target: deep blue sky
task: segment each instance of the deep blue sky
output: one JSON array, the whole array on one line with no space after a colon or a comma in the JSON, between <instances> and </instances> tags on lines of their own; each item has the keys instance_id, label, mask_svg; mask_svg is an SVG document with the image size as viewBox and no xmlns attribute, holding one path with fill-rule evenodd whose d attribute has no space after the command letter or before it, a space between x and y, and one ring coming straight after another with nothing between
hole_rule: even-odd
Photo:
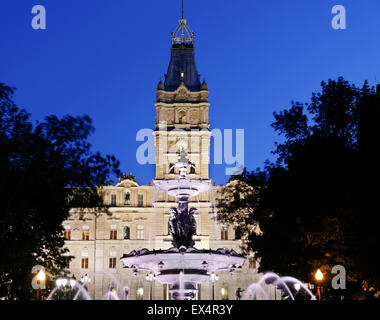
<instances>
[{"instance_id":1,"label":"deep blue sky","mask_svg":"<svg viewBox=\"0 0 380 320\"><path fill-rule=\"evenodd\" d=\"M49 114L90 115L97 130L91 138L94 150L114 154L121 162L121 169L136 175L139 183L148 183L154 176L154 166L141 166L136 162L135 151L140 143L135 140L136 132L142 128L153 128L155 113L154 107L156 86L160 77L166 73L170 55L170 33L176 26L180 17L180 0L140 1L116 0L79 0L3 0L0 13L0 81L17 88L15 102L30 111L33 120L41 120ZM274 160L270 153L278 136L270 126L274 112L289 106L291 100L308 102L312 93L319 90L321 81L342 76L360 86L366 78L372 86L380 79L380 0L288 0L234 0L185 0L185 17L196 35L195 49L198 72L207 79L210 92L210 120L212 128L229 129L245 129L245 165L250 169L261 167L266 159ZM331 28L331 9L338 3L347 8L347 29L336 31ZM33 30L30 23L32 18L31 9L36 4L45 5L47 12L47 30ZM225 165L212 165L210 173L217 184L225 183L228 177L224 175Z\"/></svg>"}]
</instances>

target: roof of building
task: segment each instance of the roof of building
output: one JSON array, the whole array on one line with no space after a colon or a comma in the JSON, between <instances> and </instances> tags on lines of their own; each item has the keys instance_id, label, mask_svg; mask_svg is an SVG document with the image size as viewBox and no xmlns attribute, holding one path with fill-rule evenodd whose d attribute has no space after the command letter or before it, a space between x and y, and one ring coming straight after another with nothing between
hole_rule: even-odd
<instances>
[{"instance_id":1,"label":"roof of building","mask_svg":"<svg viewBox=\"0 0 380 320\"><path fill-rule=\"evenodd\" d=\"M198 74L195 62L194 49L193 45L194 43L194 33L190 31L189 27L186 24L186 20L182 19L179 22L179 26L172 34L172 41L171 56L167 73L165 76L164 87L164 91L173 91L177 89L182 81L190 91L200 91L201 89L200 75Z\"/></svg>"}]
</instances>

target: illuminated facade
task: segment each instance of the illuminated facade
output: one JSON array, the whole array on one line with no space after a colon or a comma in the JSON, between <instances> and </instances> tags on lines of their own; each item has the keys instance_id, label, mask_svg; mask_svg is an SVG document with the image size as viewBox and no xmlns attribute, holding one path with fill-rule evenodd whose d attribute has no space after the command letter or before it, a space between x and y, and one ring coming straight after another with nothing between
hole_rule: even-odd
<instances>
[{"instance_id":1,"label":"illuminated facade","mask_svg":"<svg viewBox=\"0 0 380 320\"><path fill-rule=\"evenodd\" d=\"M126 287L129 292L129 299L149 299L151 283L153 299L169 299L168 287L153 280L152 284L147 277L147 273L141 272L134 276L131 270L123 268L119 258L124 254L139 248L158 249L167 249L171 247L171 238L168 227L170 217L169 208L177 205L174 198L166 198L164 194L156 194L151 184L140 186L134 181L124 176L115 186L103 187L104 202L109 208L109 213L103 213L96 216L90 212L86 214L80 219L81 213L72 208L70 218L64 222L67 237L66 244L74 258L70 264L70 271L78 280L86 275L92 280L86 284L90 295L96 299L101 299L114 284L115 277L121 286L116 288L121 298ZM178 152L182 147L186 150L189 159L196 167L187 173L190 179L209 180L209 150L210 144L208 88L205 80L201 81L196 68L194 53L194 35L188 27L185 20L181 19L178 27L172 34L171 58L165 80L159 82L156 92L156 117L154 134L156 151L156 180L174 179L178 177L178 172L172 166L178 159ZM194 237L196 249L226 248L240 251L241 240L232 226L227 227L216 223L214 219L213 203L217 203L221 196L221 187L215 186L213 193L207 192L192 200L189 206L199 208L196 215L197 233ZM249 256L246 263L232 275L227 272L218 272L218 280L199 287L198 299L234 299L238 288L244 289L258 278L256 260Z\"/></svg>"}]
</instances>

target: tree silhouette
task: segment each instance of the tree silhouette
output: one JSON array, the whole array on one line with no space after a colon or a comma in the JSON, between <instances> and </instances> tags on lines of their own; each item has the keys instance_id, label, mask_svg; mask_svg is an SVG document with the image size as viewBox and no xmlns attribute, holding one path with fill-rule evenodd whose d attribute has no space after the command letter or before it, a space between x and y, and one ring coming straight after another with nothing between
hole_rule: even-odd
<instances>
[{"instance_id":1,"label":"tree silhouette","mask_svg":"<svg viewBox=\"0 0 380 320\"><path fill-rule=\"evenodd\" d=\"M28 113L23 109L19 109L12 100L14 89L0 83L0 253L0 296L6 296L10 299L25 299L31 297L32 267L37 264L43 265L49 272L54 273L65 267L69 259L65 254L62 223L68 216L70 207L91 207L94 211L103 209L102 198L97 187L105 184L112 173L119 175L118 162L113 156L102 157L99 153L93 153L87 139L94 129L88 116L78 117L66 116L59 120L56 116L48 116L44 122L34 125L30 122Z\"/></svg>"},{"instance_id":2,"label":"tree silhouette","mask_svg":"<svg viewBox=\"0 0 380 320\"><path fill-rule=\"evenodd\" d=\"M366 287L375 289L366 291L367 296L379 296L380 284L379 268L380 262L377 254L380 250L380 205L378 201L380 170L376 156L380 138L379 128L380 110L380 98L366 82L361 89L350 84L342 78L322 83L320 93L312 95L311 102L305 106L293 102L291 108L274 115L275 121L272 125L286 140L278 145L274 153L278 155L277 164L267 164L263 171L250 172L244 171L242 175L230 178L232 182L237 179L246 183L254 189L248 203L235 196L240 193L228 186L226 192L235 195L222 210L221 218L230 221L238 221L245 231L245 250L254 251L260 260L260 271L274 271L281 274L294 276L304 281L313 282L313 274L320 267L329 277L331 268L335 265L342 265L346 268L349 284L348 291L358 298L356 294ZM241 213L245 208L249 208L243 219Z\"/></svg>"}]
</instances>

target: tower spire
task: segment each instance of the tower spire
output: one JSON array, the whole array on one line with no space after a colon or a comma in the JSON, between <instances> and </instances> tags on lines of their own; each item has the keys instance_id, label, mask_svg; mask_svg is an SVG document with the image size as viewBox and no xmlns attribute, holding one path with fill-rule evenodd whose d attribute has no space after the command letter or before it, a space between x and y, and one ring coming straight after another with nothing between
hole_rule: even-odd
<instances>
[{"instance_id":1,"label":"tower spire","mask_svg":"<svg viewBox=\"0 0 380 320\"><path fill-rule=\"evenodd\" d=\"M182 21L184 18L184 13L183 15L184 11L183 9L184 1L183 0L182 1Z\"/></svg>"}]
</instances>

